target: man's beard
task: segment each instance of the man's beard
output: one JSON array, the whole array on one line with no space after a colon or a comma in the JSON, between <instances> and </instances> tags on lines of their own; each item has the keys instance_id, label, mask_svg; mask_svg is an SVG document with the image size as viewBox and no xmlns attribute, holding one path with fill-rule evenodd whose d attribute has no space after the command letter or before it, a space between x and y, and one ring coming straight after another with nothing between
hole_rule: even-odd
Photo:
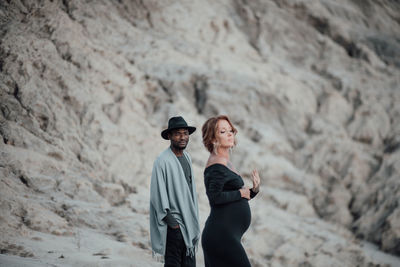
<instances>
[{"instance_id":1,"label":"man's beard","mask_svg":"<svg viewBox=\"0 0 400 267\"><path fill-rule=\"evenodd\" d=\"M184 150L187 146L188 143L186 142L184 146L182 146L178 143L172 143L173 148L177 150Z\"/></svg>"}]
</instances>

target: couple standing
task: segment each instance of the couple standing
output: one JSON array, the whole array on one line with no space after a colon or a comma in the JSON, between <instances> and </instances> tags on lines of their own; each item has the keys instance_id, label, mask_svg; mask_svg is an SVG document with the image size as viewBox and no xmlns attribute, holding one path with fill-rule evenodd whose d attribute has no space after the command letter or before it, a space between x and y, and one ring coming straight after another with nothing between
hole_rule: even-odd
<instances>
[{"instance_id":1,"label":"couple standing","mask_svg":"<svg viewBox=\"0 0 400 267\"><path fill-rule=\"evenodd\" d=\"M200 229L198 217L198 205L192 167L191 159L188 153L184 151L189 141L189 136L197 129L188 125L182 117L172 117L168 123L168 128L161 132L163 139L170 140L170 147L160 154L154 163L151 180L150 197L150 227L151 241L153 252L164 256L165 266L196 266L195 255L195 250L200 238ZM202 127L203 144L210 153L204 172L204 179L206 191L211 208L210 214L205 224L202 235L202 244L206 267L240 267L249 267L250 263L241 242L241 237L250 225L251 215L248 200L254 197L259 191L260 178L256 169L252 173L253 188L244 187L244 182L229 160L229 151L236 144L235 137L237 131L227 116L219 116L208 119Z\"/></svg>"}]
</instances>

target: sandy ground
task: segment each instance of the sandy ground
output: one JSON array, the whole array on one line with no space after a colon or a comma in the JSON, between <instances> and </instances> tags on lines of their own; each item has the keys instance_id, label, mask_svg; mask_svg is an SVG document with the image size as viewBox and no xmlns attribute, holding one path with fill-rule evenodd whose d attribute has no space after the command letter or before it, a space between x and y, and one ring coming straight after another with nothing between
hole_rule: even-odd
<instances>
[{"instance_id":1,"label":"sandy ground","mask_svg":"<svg viewBox=\"0 0 400 267\"><path fill-rule=\"evenodd\" d=\"M30 247L35 256L34 258L24 258L16 256L6 255L0 255L0 266L97 266L136 266L151 267L162 266L162 264L155 261L152 257L150 252L137 248L126 243L119 242L91 230L80 230L79 238L71 237L54 236L37 232L34 239L28 239L23 241L23 247Z\"/></svg>"},{"instance_id":2,"label":"sandy ground","mask_svg":"<svg viewBox=\"0 0 400 267\"><path fill-rule=\"evenodd\" d=\"M128 248L127 244L108 239L92 231L84 230L80 235L79 243L75 237L56 237L49 235L38 233L37 237L46 238L47 242L30 240L25 241L25 245L33 248L36 258L25 258L16 256L0 254L0 266L17 267L67 266L108 266L113 267L118 266L159 267L164 265L154 260L148 251L138 249L132 246ZM392 267L400 267L400 258L380 251L377 246L368 242L363 242L362 247L367 255L377 261ZM197 266L204 266L202 252L200 249L197 253Z\"/></svg>"}]
</instances>

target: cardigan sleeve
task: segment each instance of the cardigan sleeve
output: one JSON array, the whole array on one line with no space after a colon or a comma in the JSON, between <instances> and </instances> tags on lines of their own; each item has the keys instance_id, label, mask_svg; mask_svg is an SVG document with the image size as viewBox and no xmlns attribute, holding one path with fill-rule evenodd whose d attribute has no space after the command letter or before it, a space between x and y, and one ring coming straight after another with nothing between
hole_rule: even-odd
<instances>
[{"instance_id":1,"label":"cardigan sleeve","mask_svg":"<svg viewBox=\"0 0 400 267\"><path fill-rule=\"evenodd\" d=\"M211 206L223 204L240 200L241 199L241 195L239 190L227 191L223 191L223 188L226 181L225 176L226 178L226 173L218 169L214 169L205 174L205 180L206 192Z\"/></svg>"},{"instance_id":2,"label":"cardigan sleeve","mask_svg":"<svg viewBox=\"0 0 400 267\"><path fill-rule=\"evenodd\" d=\"M153 166L150 187L150 207L154 210L155 218L159 225L165 223L164 219L167 214L167 211L170 209L168 195L166 189L165 174L162 167L160 160L156 160Z\"/></svg>"}]
</instances>

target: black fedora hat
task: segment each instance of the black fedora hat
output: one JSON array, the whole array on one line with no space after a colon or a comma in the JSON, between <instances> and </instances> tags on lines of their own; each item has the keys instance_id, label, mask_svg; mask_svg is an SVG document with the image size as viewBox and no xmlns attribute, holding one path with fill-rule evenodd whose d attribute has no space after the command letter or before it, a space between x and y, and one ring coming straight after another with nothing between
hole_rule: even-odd
<instances>
[{"instance_id":1,"label":"black fedora hat","mask_svg":"<svg viewBox=\"0 0 400 267\"><path fill-rule=\"evenodd\" d=\"M162 131L161 134L162 138L169 140L168 135L169 132L174 129L180 129L185 128L183 129L188 129L190 135L191 134L196 130L196 127L190 126L188 126L185 120L180 116L176 116L178 117L173 117L169 119L168 124L168 128Z\"/></svg>"}]
</instances>

